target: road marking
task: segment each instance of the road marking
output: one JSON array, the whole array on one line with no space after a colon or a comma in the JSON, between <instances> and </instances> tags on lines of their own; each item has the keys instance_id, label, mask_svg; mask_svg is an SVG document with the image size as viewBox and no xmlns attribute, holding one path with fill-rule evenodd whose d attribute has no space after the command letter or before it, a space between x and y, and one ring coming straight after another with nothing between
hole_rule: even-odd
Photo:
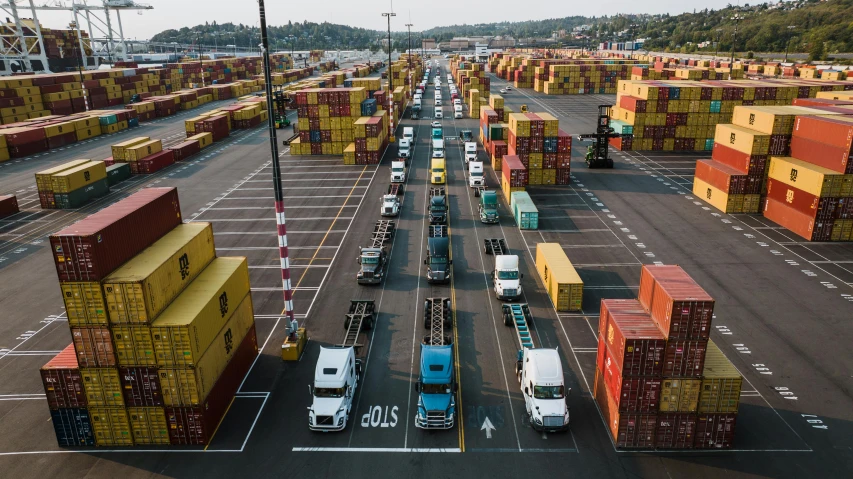
<instances>
[{"instance_id":1,"label":"road marking","mask_svg":"<svg viewBox=\"0 0 853 479\"><path fill-rule=\"evenodd\" d=\"M460 453L463 451L459 448L375 448L355 447L351 448L347 447L293 447L291 452L358 452L363 453L367 452L382 453Z\"/></svg>"}]
</instances>

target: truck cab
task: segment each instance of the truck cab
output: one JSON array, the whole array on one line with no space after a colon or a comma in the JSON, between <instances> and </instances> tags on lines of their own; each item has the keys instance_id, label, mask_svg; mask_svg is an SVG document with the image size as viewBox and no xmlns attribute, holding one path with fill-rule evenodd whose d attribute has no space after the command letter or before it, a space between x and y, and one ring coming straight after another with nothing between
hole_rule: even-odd
<instances>
[{"instance_id":1,"label":"truck cab","mask_svg":"<svg viewBox=\"0 0 853 479\"><path fill-rule=\"evenodd\" d=\"M431 180L432 184L445 184L445 163L444 159L445 155L444 144L444 140L432 140L432 144Z\"/></svg>"},{"instance_id":2,"label":"truck cab","mask_svg":"<svg viewBox=\"0 0 853 479\"><path fill-rule=\"evenodd\" d=\"M416 427L424 429L449 429L454 426L455 410L455 395L457 387L453 366L453 350L451 345L436 346L421 344L420 374L414 389L419 393L416 417Z\"/></svg>"},{"instance_id":3,"label":"truck cab","mask_svg":"<svg viewBox=\"0 0 853 479\"><path fill-rule=\"evenodd\" d=\"M400 202L398 196L393 194L386 194L381 197L381 207L380 212L381 216L396 216L399 214L400 206Z\"/></svg>"},{"instance_id":4,"label":"truck cab","mask_svg":"<svg viewBox=\"0 0 853 479\"><path fill-rule=\"evenodd\" d=\"M423 261L427 268L426 274L428 283L446 283L450 282L452 261L449 257L449 238L445 236L441 237L432 237L428 238L427 258Z\"/></svg>"},{"instance_id":5,"label":"truck cab","mask_svg":"<svg viewBox=\"0 0 853 479\"><path fill-rule=\"evenodd\" d=\"M517 367L518 376L526 409L530 419L531 426L537 431L554 432L568 431L570 417L567 402L567 391L564 382L564 377L560 357L557 349L533 348L524 348L519 354L520 358Z\"/></svg>"},{"instance_id":6,"label":"truck cab","mask_svg":"<svg viewBox=\"0 0 853 479\"><path fill-rule=\"evenodd\" d=\"M434 118L439 119L443 119L443 112L442 107L438 106L437 105L434 109ZM436 104L440 104L440 100L438 100Z\"/></svg>"},{"instance_id":7,"label":"truck cab","mask_svg":"<svg viewBox=\"0 0 853 479\"><path fill-rule=\"evenodd\" d=\"M478 207L481 223L492 224L498 223L499 219L498 212L498 206L497 193L492 190L485 190L480 193Z\"/></svg>"},{"instance_id":8,"label":"truck cab","mask_svg":"<svg viewBox=\"0 0 853 479\"><path fill-rule=\"evenodd\" d=\"M468 173L469 187L485 186L483 163L478 161L472 161L468 163Z\"/></svg>"},{"instance_id":9,"label":"truck cab","mask_svg":"<svg viewBox=\"0 0 853 479\"><path fill-rule=\"evenodd\" d=\"M431 131L431 137L433 140L438 139L440 140L443 139L443 128L440 126L436 127L433 127Z\"/></svg>"},{"instance_id":10,"label":"truck cab","mask_svg":"<svg viewBox=\"0 0 853 479\"><path fill-rule=\"evenodd\" d=\"M354 348L331 348L321 347L319 358L315 370L315 378L311 388L312 404L309 408L309 429L322 432L337 431L345 429L352 408L354 394L357 387L361 368L357 364Z\"/></svg>"},{"instance_id":11,"label":"truck cab","mask_svg":"<svg viewBox=\"0 0 853 479\"><path fill-rule=\"evenodd\" d=\"M464 157L466 164L470 161L476 161L477 157L477 143L472 141L466 141L464 144L464 151L465 155Z\"/></svg>"},{"instance_id":12,"label":"truck cab","mask_svg":"<svg viewBox=\"0 0 853 479\"><path fill-rule=\"evenodd\" d=\"M392 161L391 166L391 182L396 183L402 183L406 181L406 166L405 161ZM404 139L400 139L401 142L408 141Z\"/></svg>"},{"instance_id":13,"label":"truck cab","mask_svg":"<svg viewBox=\"0 0 853 479\"><path fill-rule=\"evenodd\" d=\"M428 208L429 218L430 224L446 224L447 218L447 203L446 196L444 193L443 188L439 188L440 192L435 191L430 196Z\"/></svg>"},{"instance_id":14,"label":"truck cab","mask_svg":"<svg viewBox=\"0 0 853 479\"><path fill-rule=\"evenodd\" d=\"M405 138L401 138L398 142L398 158L411 158L411 140Z\"/></svg>"},{"instance_id":15,"label":"truck cab","mask_svg":"<svg viewBox=\"0 0 853 479\"><path fill-rule=\"evenodd\" d=\"M414 140L414 128L412 127L404 127L403 130L403 137L404 139L408 139L410 141L410 145L412 145Z\"/></svg>"},{"instance_id":16,"label":"truck cab","mask_svg":"<svg viewBox=\"0 0 853 479\"><path fill-rule=\"evenodd\" d=\"M495 255L495 269L492 273L495 292L497 299L505 301L513 301L518 299L522 293L522 288L519 280L524 277L519 271L519 259L517 255Z\"/></svg>"},{"instance_id":17,"label":"truck cab","mask_svg":"<svg viewBox=\"0 0 853 479\"><path fill-rule=\"evenodd\" d=\"M452 107L454 108L454 119L462 119L463 117L463 112L462 105L460 104L456 104Z\"/></svg>"},{"instance_id":18,"label":"truck cab","mask_svg":"<svg viewBox=\"0 0 853 479\"><path fill-rule=\"evenodd\" d=\"M357 274L357 282L360 284L381 284L386 258L386 254L384 248L365 247L360 249L360 254L358 258L358 262L361 266L360 270Z\"/></svg>"}]
</instances>

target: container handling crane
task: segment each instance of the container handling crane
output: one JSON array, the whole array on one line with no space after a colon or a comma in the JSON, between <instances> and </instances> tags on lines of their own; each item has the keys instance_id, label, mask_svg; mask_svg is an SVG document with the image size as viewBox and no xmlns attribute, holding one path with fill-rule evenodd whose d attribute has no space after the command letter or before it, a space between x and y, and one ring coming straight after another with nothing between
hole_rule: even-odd
<instances>
[{"instance_id":1,"label":"container handling crane","mask_svg":"<svg viewBox=\"0 0 853 479\"><path fill-rule=\"evenodd\" d=\"M286 106L293 100L284 90L284 85L273 85L273 95L274 117L276 128L279 129L290 126L291 122L287 119L286 112Z\"/></svg>"},{"instance_id":2,"label":"container handling crane","mask_svg":"<svg viewBox=\"0 0 853 479\"><path fill-rule=\"evenodd\" d=\"M609 156L609 139L614 138L620 138L621 134L615 133L610 124L611 105L598 105L599 112L596 133L590 134L582 134L577 136L577 141L584 141L591 140L595 143L589 146L586 155L586 161L588 168L613 168L614 162Z\"/></svg>"}]
</instances>

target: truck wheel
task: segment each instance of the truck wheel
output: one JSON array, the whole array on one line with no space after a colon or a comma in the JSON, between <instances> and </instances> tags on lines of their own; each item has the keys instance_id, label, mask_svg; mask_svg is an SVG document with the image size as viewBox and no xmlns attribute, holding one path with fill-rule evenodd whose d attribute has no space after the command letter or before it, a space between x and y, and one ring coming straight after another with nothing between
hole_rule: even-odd
<instances>
[{"instance_id":1,"label":"truck wheel","mask_svg":"<svg viewBox=\"0 0 853 479\"><path fill-rule=\"evenodd\" d=\"M344 322L344 329L347 330L349 329L350 325L350 319L351 318L347 317Z\"/></svg>"},{"instance_id":2,"label":"truck wheel","mask_svg":"<svg viewBox=\"0 0 853 479\"><path fill-rule=\"evenodd\" d=\"M424 328L428 330L430 329L430 319L428 318L424 318Z\"/></svg>"},{"instance_id":3,"label":"truck wheel","mask_svg":"<svg viewBox=\"0 0 853 479\"><path fill-rule=\"evenodd\" d=\"M608 159L606 164L607 168L611 168L611 170L614 166L614 163L612 159Z\"/></svg>"},{"instance_id":4,"label":"truck wheel","mask_svg":"<svg viewBox=\"0 0 853 479\"><path fill-rule=\"evenodd\" d=\"M512 326L513 324L513 319L511 315L509 314L504 314L504 321L506 326Z\"/></svg>"},{"instance_id":5,"label":"truck wheel","mask_svg":"<svg viewBox=\"0 0 853 479\"><path fill-rule=\"evenodd\" d=\"M474 195L475 197L479 197L480 195L480 190L476 189Z\"/></svg>"}]
</instances>

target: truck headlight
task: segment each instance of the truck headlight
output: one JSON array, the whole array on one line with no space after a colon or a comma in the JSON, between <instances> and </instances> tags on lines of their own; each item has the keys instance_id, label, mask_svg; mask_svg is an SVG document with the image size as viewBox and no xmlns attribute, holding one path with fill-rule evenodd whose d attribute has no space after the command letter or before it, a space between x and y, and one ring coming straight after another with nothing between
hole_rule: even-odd
<instances>
[{"instance_id":1,"label":"truck headlight","mask_svg":"<svg viewBox=\"0 0 853 479\"><path fill-rule=\"evenodd\" d=\"M534 416L533 418L534 422L538 425L542 425L542 421L541 418Z\"/></svg>"},{"instance_id":2,"label":"truck headlight","mask_svg":"<svg viewBox=\"0 0 853 479\"><path fill-rule=\"evenodd\" d=\"M337 425L338 426L342 426L345 416L341 416L338 420Z\"/></svg>"}]
</instances>

